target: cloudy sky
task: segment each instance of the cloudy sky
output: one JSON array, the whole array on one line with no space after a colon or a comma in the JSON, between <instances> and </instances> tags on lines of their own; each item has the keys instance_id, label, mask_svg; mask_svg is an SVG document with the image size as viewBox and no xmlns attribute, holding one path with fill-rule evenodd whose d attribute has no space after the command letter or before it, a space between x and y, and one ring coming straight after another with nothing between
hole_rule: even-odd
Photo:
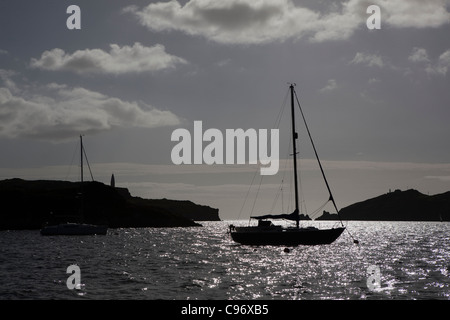
<instances>
[{"instance_id":1,"label":"cloudy sky","mask_svg":"<svg viewBox=\"0 0 450 320\"><path fill-rule=\"evenodd\" d=\"M450 0L388 0L308 1L296 0L233 0L147 1L141 0L49 1L1 0L0 8L0 178L78 180L77 147L79 134L85 135L85 146L95 179L107 183L114 172L117 186L128 187L134 195L150 198L186 199L219 208L222 219L247 218L254 199L245 201L252 180L258 187L260 176L251 165L174 165L171 160L172 132L179 127L192 131L194 120L202 121L204 129L272 129L285 103L289 83L296 83L296 90L338 205L342 207L396 189L414 188L424 193L434 194L450 190ZM287 119L280 126L280 171L276 176L264 177L259 190L265 201L256 205L258 213L272 211L280 180L289 181L285 164L289 154L283 140L290 127ZM303 170L302 181L308 213L326 199L311 150L300 148ZM365 22L371 16L365 11L373 3L381 8L381 29L369 30ZM73 3L81 8L81 29L69 30L66 23L71 14L65 11ZM277 200L289 198L287 186ZM300 144L308 141L300 132Z\"/></svg>"}]
</instances>

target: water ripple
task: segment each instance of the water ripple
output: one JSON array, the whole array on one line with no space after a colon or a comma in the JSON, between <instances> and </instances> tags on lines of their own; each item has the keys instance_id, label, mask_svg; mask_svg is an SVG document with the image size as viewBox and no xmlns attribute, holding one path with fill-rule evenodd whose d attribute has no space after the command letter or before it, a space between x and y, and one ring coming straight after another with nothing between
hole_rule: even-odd
<instances>
[{"instance_id":1,"label":"water ripple","mask_svg":"<svg viewBox=\"0 0 450 320\"><path fill-rule=\"evenodd\" d=\"M449 223L419 222L349 222L348 226L361 243L356 246L346 232L333 244L325 246L301 246L285 251L283 247L256 247L236 245L226 233L228 222L209 222L202 228L176 228L158 229L154 228L110 230L108 236L66 237L41 237L38 231L0 231L0 299L290 299L450 299L450 248ZM81 285L79 290L69 290L66 285L68 265L77 264L81 270ZM379 287L370 289L367 284L369 266L378 266L380 271Z\"/></svg>"}]
</instances>

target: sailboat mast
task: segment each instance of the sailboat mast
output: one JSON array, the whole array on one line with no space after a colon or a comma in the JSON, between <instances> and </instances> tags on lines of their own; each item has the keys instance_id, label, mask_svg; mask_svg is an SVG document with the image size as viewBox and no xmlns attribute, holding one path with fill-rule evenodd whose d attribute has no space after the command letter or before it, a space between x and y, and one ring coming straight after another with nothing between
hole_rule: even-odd
<instances>
[{"instance_id":1,"label":"sailboat mast","mask_svg":"<svg viewBox=\"0 0 450 320\"><path fill-rule=\"evenodd\" d=\"M81 170L81 182L83 182L83 146L82 135L80 135L80 147L81 145L80 150L81 150L80 154L81 156L80 158L81 162L80 160Z\"/></svg>"},{"instance_id":2,"label":"sailboat mast","mask_svg":"<svg viewBox=\"0 0 450 320\"><path fill-rule=\"evenodd\" d=\"M295 209L296 223L296 227L299 228L299 210L298 187L297 165L297 161L296 140L298 139L298 135L295 128L295 122L294 101L294 84L290 84L291 98L291 107L292 127L293 149L293 153L294 175L295 197Z\"/></svg>"}]
</instances>

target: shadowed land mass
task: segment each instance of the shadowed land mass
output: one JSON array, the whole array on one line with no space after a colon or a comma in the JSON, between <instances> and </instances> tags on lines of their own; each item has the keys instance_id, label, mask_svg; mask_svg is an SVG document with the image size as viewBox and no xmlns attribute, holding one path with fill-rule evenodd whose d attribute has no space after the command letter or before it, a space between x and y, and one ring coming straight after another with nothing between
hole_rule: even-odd
<instances>
[{"instance_id":1,"label":"shadowed land mass","mask_svg":"<svg viewBox=\"0 0 450 320\"><path fill-rule=\"evenodd\" d=\"M405 191L397 190L363 201L348 206L340 210L340 216L342 220L393 221L450 221L450 191L444 193L433 195L425 195L414 189L410 189ZM337 215L324 211L323 215L317 220L338 220Z\"/></svg>"},{"instance_id":2,"label":"shadowed land mass","mask_svg":"<svg viewBox=\"0 0 450 320\"><path fill-rule=\"evenodd\" d=\"M0 230L17 229L39 229L46 223L79 222L97 224L106 224L110 228L135 227L179 227L202 226L197 221L212 220L219 221L218 209L196 204L192 202L165 199L155 200L145 199L132 196L126 188L112 187L99 182L74 182L51 180L40 180L30 181L19 179L8 179L0 181L0 201L2 209L0 215Z\"/></svg>"}]
</instances>

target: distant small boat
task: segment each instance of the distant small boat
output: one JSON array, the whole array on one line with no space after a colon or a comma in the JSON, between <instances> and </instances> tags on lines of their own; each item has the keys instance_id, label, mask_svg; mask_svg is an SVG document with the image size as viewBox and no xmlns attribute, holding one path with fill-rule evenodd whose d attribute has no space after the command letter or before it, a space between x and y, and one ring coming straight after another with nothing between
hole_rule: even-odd
<instances>
[{"instance_id":1,"label":"distant small boat","mask_svg":"<svg viewBox=\"0 0 450 320\"><path fill-rule=\"evenodd\" d=\"M308 245L320 245L333 243L342 233L345 229L341 222L342 227L326 229L319 229L315 227L300 227L299 224L300 217L299 212L299 204L297 170L297 153L295 140L299 138L295 128L294 96L295 94L294 85L290 84L291 105L293 152L293 163L295 190L295 210L289 214L272 214L250 217L258 220L258 226L239 226L229 225L229 232L233 240L238 243L245 245L283 245L287 246ZM339 213L323 170L310 134L304 117L303 117L316 157L329 193L329 201L332 201L337 212ZM266 219L283 219L296 221L296 226L286 228L281 226L275 225L271 221Z\"/></svg>"},{"instance_id":2,"label":"distant small boat","mask_svg":"<svg viewBox=\"0 0 450 320\"><path fill-rule=\"evenodd\" d=\"M106 235L108 228L107 226L94 225L90 224L74 223L64 223L62 224L47 226L41 229L41 235Z\"/></svg>"},{"instance_id":3,"label":"distant small boat","mask_svg":"<svg viewBox=\"0 0 450 320\"><path fill-rule=\"evenodd\" d=\"M68 222L54 225L47 225L43 227L40 231L41 235L106 235L108 228L106 225L97 225L81 223L74 223ZM86 156L83 144L82 136L80 134L81 154L81 181L83 184L83 156ZM81 212L83 209L81 207Z\"/></svg>"}]
</instances>

